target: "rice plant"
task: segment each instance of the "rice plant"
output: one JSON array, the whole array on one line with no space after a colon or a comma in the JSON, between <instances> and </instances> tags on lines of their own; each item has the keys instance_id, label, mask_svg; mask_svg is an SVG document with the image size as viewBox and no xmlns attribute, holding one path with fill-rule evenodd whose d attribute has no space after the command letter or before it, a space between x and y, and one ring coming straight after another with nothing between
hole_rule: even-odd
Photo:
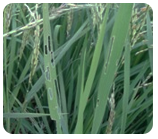
<instances>
[{"instance_id":1,"label":"rice plant","mask_svg":"<svg viewBox=\"0 0 158 139\"><path fill-rule=\"evenodd\" d=\"M6 131L13 134L143 134L148 132L152 129L153 117L153 12L149 5L141 3L133 4L99 3L93 4L89 3L85 4L71 3L31 3L15 4L13 3L6 6L3 13L3 110L3 124Z\"/></svg>"}]
</instances>

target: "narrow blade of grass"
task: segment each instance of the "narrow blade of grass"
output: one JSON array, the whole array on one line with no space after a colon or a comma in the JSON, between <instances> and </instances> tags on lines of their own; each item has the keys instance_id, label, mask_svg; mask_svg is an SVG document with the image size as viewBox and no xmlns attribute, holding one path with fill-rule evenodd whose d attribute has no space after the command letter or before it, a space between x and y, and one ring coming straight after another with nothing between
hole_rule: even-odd
<instances>
[{"instance_id":1,"label":"narrow blade of grass","mask_svg":"<svg viewBox=\"0 0 158 139\"><path fill-rule=\"evenodd\" d=\"M44 33L44 60L45 78L45 82L47 90L47 95L49 108L51 119L56 121L56 123L57 133L61 134L62 133L61 128L60 113L61 113L60 109L58 102L59 104L59 92L58 87L59 87L57 78L55 62L56 62L54 58L54 50L55 50L53 46L52 39L50 23L49 18L49 8L48 3L44 3L46 4L43 4L43 17L44 23L43 21Z\"/></svg>"},{"instance_id":2,"label":"narrow blade of grass","mask_svg":"<svg viewBox=\"0 0 158 139\"><path fill-rule=\"evenodd\" d=\"M151 132L149 131L152 129L153 125L153 117L150 122L145 131L145 133Z\"/></svg>"},{"instance_id":3,"label":"narrow blade of grass","mask_svg":"<svg viewBox=\"0 0 158 139\"><path fill-rule=\"evenodd\" d=\"M90 69L87 81L86 82L86 83L83 94L79 94L83 97L79 98L83 101L81 102L80 100L79 107L79 111L77 123L75 131L75 133L80 133L84 132L82 130L82 126L81 128L79 123L83 123L83 116L84 110L86 106L89 95L91 90L92 84L94 79L98 64L101 51L103 43L104 36L105 32L106 24L108 16L109 8L110 4L108 4L108 8L107 9L102 23L100 28L100 32L98 36L98 40L96 45L93 57Z\"/></svg>"},{"instance_id":4,"label":"narrow blade of grass","mask_svg":"<svg viewBox=\"0 0 158 139\"><path fill-rule=\"evenodd\" d=\"M98 131L102 122L106 106L108 97L110 92L111 86L113 83L113 79L114 79L117 68L118 60L120 58L123 48L127 33L128 33L129 23L131 18L132 8L133 4L125 4L121 3L119 9L115 22L111 36L111 38L114 37L114 40L113 45L111 49L111 55L109 59L108 63L106 63L106 67L103 67L103 69L100 81L99 83L98 96L97 100L98 100L94 115L93 124L91 133L96 134ZM107 60L108 59L104 60L107 61Z\"/></svg>"},{"instance_id":5,"label":"narrow blade of grass","mask_svg":"<svg viewBox=\"0 0 158 139\"><path fill-rule=\"evenodd\" d=\"M147 17L147 38L148 42L147 42L149 50L148 49L150 62L151 70L153 73L153 50L151 48L153 44L153 37L151 23L149 12L148 10Z\"/></svg>"},{"instance_id":6,"label":"narrow blade of grass","mask_svg":"<svg viewBox=\"0 0 158 139\"><path fill-rule=\"evenodd\" d=\"M124 72L124 91L123 96L122 111L122 115L121 128L121 132L119 133L124 134L125 132L126 124L128 109L127 105L128 106L129 95L130 91L130 46L128 43L125 47L125 57Z\"/></svg>"},{"instance_id":7,"label":"narrow blade of grass","mask_svg":"<svg viewBox=\"0 0 158 139\"><path fill-rule=\"evenodd\" d=\"M50 114L48 114L42 113L44 114L40 113L4 113L3 116L5 118L26 118L39 117L46 116L50 116Z\"/></svg>"}]
</instances>

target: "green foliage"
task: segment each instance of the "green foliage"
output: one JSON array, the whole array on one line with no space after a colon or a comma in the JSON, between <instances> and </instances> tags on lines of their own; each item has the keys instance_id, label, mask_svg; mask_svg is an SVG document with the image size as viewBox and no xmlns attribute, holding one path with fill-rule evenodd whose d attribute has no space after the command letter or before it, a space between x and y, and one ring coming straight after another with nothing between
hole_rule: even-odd
<instances>
[{"instance_id":1,"label":"green foliage","mask_svg":"<svg viewBox=\"0 0 158 139\"><path fill-rule=\"evenodd\" d=\"M149 132L152 128L153 118L153 44L153 14L149 5L143 4L74 4L36 4L30 3L28 4L8 4L4 10L3 44L3 114L4 127L7 132L15 134L89 134L141 134Z\"/></svg>"}]
</instances>

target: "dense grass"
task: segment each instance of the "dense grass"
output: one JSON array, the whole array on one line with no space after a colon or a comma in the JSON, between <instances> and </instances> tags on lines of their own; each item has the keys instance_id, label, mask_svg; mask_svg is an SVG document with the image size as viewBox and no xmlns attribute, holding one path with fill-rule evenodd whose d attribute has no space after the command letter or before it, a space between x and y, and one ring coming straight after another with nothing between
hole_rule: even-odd
<instances>
[{"instance_id":1,"label":"dense grass","mask_svg":"<svg viewBox=\"0 0 158 139\"><path fill-rule=\"evenodd\" d=\"M3 43L3 114L4 127L7 132L15 134L96 134L143 134L148 132L152 129L153 115L153 34L153 16L152 9L147 4L56 4L32 4L10 4L6 6L4 10Z\"/></svg>"}]
</instances>

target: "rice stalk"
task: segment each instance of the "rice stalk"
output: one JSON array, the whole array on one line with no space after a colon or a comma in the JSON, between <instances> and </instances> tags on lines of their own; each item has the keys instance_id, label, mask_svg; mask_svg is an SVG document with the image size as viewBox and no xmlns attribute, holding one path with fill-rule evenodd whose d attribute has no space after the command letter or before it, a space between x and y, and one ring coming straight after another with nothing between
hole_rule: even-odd
<instances>
[{"instance_id":1,"label":"rice stalk","mask_svg":"<svg viewBox=\"0 0 158 139\"><path fill-rule=\"evenodd\" d=\"M75 7L63 8L58 8L51 14L50 12L49 20L53 20L63 15L72 10L80 10L85 8L89 8L93 6L91 5L79 5ZM4 34L3 33L3 37L6 37L12 34L16 33L29 29L36 27L38 25L44 24L43 23L43 19L41 19L34 21L30 22L26 25L22 27L17 28L8 32Z\"/></svg>"},{"instance_id":2,"label":"rice stalk","mask_svg":"<svg viewBox=\"0 0 158 139\"><path fill-rule=\"evenodd\" d=\"M132 38L131 36L131 43L132 45L131 44L132 48L135 44L140 38L141 36L142 38L142 32L141 32L146 22L147 13L149 9L149 5L147 5L142 9L138 9L136 8L132 10L132 15L131 26L131 30L130 30Z\"/></svg>"},{"instance_id":3,"label":"rice stalk","mask_svg":"<svg viewBox=\"0 0 158 139\"><path fill-rule=\"evenodd\" d=\"M109 119L108 120L108 124L106 128L106 134L111 134L112 133L112 129L115 117L115 103L114 90L114 85L113 87L113 91L109 100L110 110Z\"/></svg>"},{"instance_id":4,"label":"rice stalk","mask_svg":"<svg viewBox=\"0 0 158 139\"><path fill-rule=\"evenodd\" d=\"M95 3L93 7L91 7L91 13L93 26L93 30L95 30L95 26L97 26L99 30L100 27L99 27L101 23L103 18L103 14L105 10L106 5L105 4L97 3L96 4Z\"/></svg>"},{"instance_id":5,"label":"rice stalk","mask_svg":"<svg viewBox=\"0 0 158 139\"><path fill-rule=\"evenodd\" d=\"M150 131L152 127L153 106L153 74L152 70L153 32L153 16L150 7L148 9L146 4L135 4L133 12L131 17L132 7L133 4L81 4L63 3L43 4L28 3L24 4L12 4L10 19L11 25L7 26L5 15L7 18L6 8L4 11L4 29L3 46L4 50L3 63L3 87L4 127L7 132L14 134L52 134L56 133L71 134L75 133L88 134L104 134L129 134L133 133L142 134ZM106 22L102 21L102 14L106 18ZM108 10L104 11L107 6Z\"/></svg>"},{"instance_id":6,"label":"rice stalk","mask_svg":"<svg viewBox=\"0 0 158 139\"><path fill-rule=\"evenodd\" d=\"M73 18L73 12L71 11L69 11L67 17L67 28L66 33L67 31L67 38L69 36L72 24Z\"/></svg>"},{"instance_id":7,"label":"rice stalk","mask_svg":"<svg viewBox=\"0 0 158 139\"><path fill-rule=\"evenodd\" d=\"M139 51L134 54L137 55L147 51L149 51L149 49L154 49L151 47L149 48L147 48Z\"/></svg>"},{"instance_id":8,"label":"rice stalk","mask_svg":"<svg viewBox=\"0 0 158 139\"><path fill-rule=\"evenodd\" d=\"M141 85L142 86L146 86L147 83L146 83L153 75L153 73L151 71L146 78Z\"/></svg>"},{"instance_id":9,"label":"rice stalk","mask_svg":"<svg viewBox=\"0 0 158 139\"><path fill-rule=\"evenodd\" d=\"M31 30L26 30L23 32L21 45L19 49L20 49L18 55L18 59L17 70L19 67L20 61L24 52L24 50L26 46L29 39L30 34Z\"/></svg>"},{"instance_id":10,"label":"rice stalk","mask_svg":"<svg viewBox=\"0 0 158 139\"><path fill-rule=\"evenodd\" d=\"M40 41L40 27L41 26L37 25L35 31L34 32L35 38L34 42L35 40L34 45L33 52L31 62L31 69L29 77L29 84L30 84L33 82L31 81L34 74L37 66L38 64L39 51ZM36 15L37 20L40 20L40 14L39 16L37 12Z\"/></svg>"},{"instance_id":11,"label":"rice stalk","mask_svg":"<svg viewBox=\"0 0 158 139\"><path fill-rule=\"evenodd\" d=\"M3 19L4 23L2 23L6 25L5 26L6 28L4 33L8 32L9 30L10 25L11 21L11 17L12 17L11 13L13 5L14 4L9 4L5 7L4 12L4 18L3 16L4 20Z\"/></svg>"}]
</instances>

